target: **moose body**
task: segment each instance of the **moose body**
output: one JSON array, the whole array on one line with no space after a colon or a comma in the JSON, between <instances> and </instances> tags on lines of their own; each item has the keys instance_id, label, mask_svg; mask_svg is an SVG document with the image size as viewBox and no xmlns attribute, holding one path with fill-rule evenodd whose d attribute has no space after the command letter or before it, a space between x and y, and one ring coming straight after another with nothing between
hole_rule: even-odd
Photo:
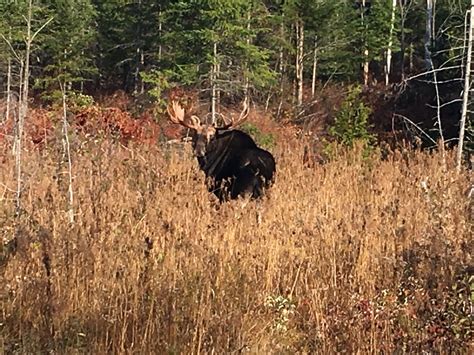
<instances>
[{"instance_id":1,"label":"moose body","mask_svg":"<svg viewBox=\"0 0 474 355\"><path fill-rule=\"evenodd\" d=\"M209 189L212 192L218 197L220 201L224 201L229 198L234 199L240 196L249 195L253 198L257 198L262 196L266 188L270 187L274 179L274 175L276 166L274 158L269 152L258 147L249 135L239 130L217 130L216 134L207 144L205 153L201 156L197 156L200 168L204 171L208 179Z\"/></svg>"},{"instance_id":2,"label":"moose body","mask_svg":"<svg viewBox=\"0 0 474 355\"><path fill-rule=\"evenodd\" d=\"M258 147L252 138L245 132L229 128L237 124L234 120L221 128L210 125L201 125L199 117L186 115L184 110L178 102L174 101L168 107L168 112L172 121L193 129L193 143L194 153L197 158L200 167L206 175L209 191L214 193L222 202L242 196L249 196L253 198L260 198L264 193L265 189L269 188L273 182L276 169L275 160L271 153ZM237 122L242 122L248 114L248 108L246 105Z\"/></svg>"}]
</instances>

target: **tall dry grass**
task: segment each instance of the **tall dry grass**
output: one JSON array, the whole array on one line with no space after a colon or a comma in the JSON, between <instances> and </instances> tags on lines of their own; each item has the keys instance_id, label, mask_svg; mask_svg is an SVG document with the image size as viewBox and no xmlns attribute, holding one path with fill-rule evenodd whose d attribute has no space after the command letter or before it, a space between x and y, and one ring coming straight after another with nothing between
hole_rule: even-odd
<instances>
[{"instance_id":1,"label":"tall dry grass","mask_svg":"<svg viewBox=\"0 0 474 355\"><path fill-rule=\"evenodd\" d=\"M171 148L124 147L107 143L90 144L74 155L75 224L68 224L67 181L59 153L52 151L30 152L25 159L24 212L18 221L14 217L13 194L4 186L12 186L13 159L6 157L0 172L0 232L3 239L0 272L0 352L9 353L216 353L247 351L256 353L335 352L383 353L468 351L472 344L472 269L472 206L468 200L469 172L457 176L452 168L445 172L439 155L419 152L393 153L385 161L379 158L359 159L357 152L347 152L328 164L307 168L302 165L303 147L281 146L276 152L278 173L275 184L263 201L235 201L219 206L205 188L203 177L187 149Z\"/></svg>"}]
</instances>

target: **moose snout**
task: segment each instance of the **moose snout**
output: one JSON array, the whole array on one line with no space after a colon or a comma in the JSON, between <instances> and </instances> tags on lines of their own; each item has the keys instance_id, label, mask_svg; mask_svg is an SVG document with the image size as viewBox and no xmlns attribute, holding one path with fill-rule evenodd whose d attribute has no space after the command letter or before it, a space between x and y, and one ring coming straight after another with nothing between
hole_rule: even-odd
<instances>
[{"instance_id":1,"label":"moose snout","mask_svg":"<svg viewBox=\"0 0 474 355\"><path fill-rule=\"evenodd\" d=\"M201 158L205 157L205 153L206 153L205 147L196 147L195 151L195 155L196 157Z\"/></svg>"},{"instance_id":2,"label":"moose snout","mask_svg":"<svg viewBox=\"0 0 474 355\"><path fill-rule=\"evenodd\" d=\"M206 156L206 147L201 147L203 148L196 148L194 151L194 155L198 158L205 158Z\"/></svg>"},{"instance_id":3,"label":"moose snout","mask_svg":"<svg viewBox=\"0 0 474 355\"><path fill-rule=\"evenodd\" d=\"M205 156L206 152L206 142L200 137L201 138L197 140L194 145L194 153L197 158Z\"/></svg>"}]
</instances>

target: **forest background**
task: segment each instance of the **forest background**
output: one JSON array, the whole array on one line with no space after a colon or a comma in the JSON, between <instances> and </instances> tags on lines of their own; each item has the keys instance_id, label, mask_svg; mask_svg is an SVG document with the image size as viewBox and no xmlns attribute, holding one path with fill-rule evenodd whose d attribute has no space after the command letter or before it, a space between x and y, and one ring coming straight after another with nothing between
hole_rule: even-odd
<instances>
[{"instance_id":1,"label":"forest background","mask_svg":"<svg viewBox=\"0 0 474 355\"><path fill-rule=\"evenodd\" d=\"M369 352L469 351L472 347L474 284L472 257L472 153L474 149L471 83L472 29L471 0L191 0L187 1L109 0L0 0L0 208L0 282L6 286L0 293L0 350L7 353L49 351L110 352L227 352L231 351L300 352L362 351ZM241 128L277 157L277 180L267 199L240 207L240 201L216 207L182 137L189 133L169 123L165 109L170 91L177 90L194 101L195 113L211 122L239 111L242 100L252 102L250 119Z\"/></svg>"}]
</instances>

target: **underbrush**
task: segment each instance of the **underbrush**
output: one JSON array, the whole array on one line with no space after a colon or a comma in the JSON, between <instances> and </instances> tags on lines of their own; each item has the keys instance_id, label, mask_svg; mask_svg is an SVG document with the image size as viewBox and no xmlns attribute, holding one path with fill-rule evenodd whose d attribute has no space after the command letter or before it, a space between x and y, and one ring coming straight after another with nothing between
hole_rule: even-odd
<instances>
[{"instance_id":1,"label":"underbrush","mask_svg":"<svg viewBox=\"0 0 474 355\"><path fill-rule=\"evenodd\" d=\"M0 353L35 353L52 351L62 353L150 352L182 353L251 351L255 353L310 352L315 353L472 352L473 320L472 202L468 199L469 173L457 175L451 167L455 157L448 155L447 172L440 155L419 152L393 153L383 160L375 156L357 160L355 150L346 150L328 164L303 167L303 147L281 144L273 150L277 159L277 181L262 202L237 200L220 206L206 190L203 177L187 147L125 146L92 140L73 155L74 223L68 221L67 180L61 154L47 149L27 153L24 164L23 214L15 220L13 197L13 157L5 155L0 173L0 235L3 241L0 253Z\"/></svg>"}]
</instances>

